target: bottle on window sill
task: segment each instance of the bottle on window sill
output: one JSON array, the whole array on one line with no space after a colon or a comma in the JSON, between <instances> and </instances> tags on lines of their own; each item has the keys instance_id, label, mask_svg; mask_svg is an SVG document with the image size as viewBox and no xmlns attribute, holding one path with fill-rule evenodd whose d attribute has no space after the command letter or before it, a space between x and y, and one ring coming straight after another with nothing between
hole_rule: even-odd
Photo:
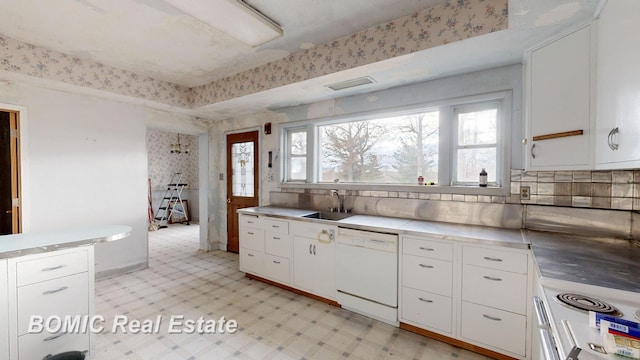
<instances>
[{"instance_id":1,"label":"bottle on window sill","mask_svg":"<svg viewBox=\"0 0 640 360\"><path fill-rule=\"evenodd\" d=\"M482 169L479 175L479 186L482 187L487 187L487 179L488 175L484 167Z\"/></svg>"}]
</instances>

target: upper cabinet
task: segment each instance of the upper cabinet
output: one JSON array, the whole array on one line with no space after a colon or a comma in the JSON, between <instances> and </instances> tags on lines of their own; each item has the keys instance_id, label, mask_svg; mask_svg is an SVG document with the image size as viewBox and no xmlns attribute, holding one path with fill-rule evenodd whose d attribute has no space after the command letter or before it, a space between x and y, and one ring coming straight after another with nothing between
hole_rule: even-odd
<instances>
[{"instance_id":1,"label":"upper cabinet","mask_svg":"<svg viewBox=\"0 0 640 360\"><path fill-rule=\"evenodd\" d=\"M591 133L593 118L595 68L593 59L594 47L594 27L589 24L530 50L526 55L526 82L527 86L525 90L526 118L525 162L527 169L536 170L587 169L591 167L592 142Z\"/></svg>"},{"instance_id":2,"label":"upper cabinet","mask_svg":"<svg viewBox=\"0 0 640 360\"><path fill-rule=\"evenodd\" d=\"M640 36L640 0L613 0L607 2L598 19L597 44L597 100L595 142L595 164L598 169L619 168L635 168L640 167L640 111Z\"/></svg>"},{"instance_id":3,"label":"upper cabinet","mask_svg":"<svg viewBox=\"0 0 640 360\"><path fill-rule=\"evenodd\" d=\"M525 165L528 170L562 170L640 168L640 82L640 28L640 0L615 0L606 2L596 20L592 23L553 39L532 49L525 54L525 112L526 116Z\"/></svg>"}]
</instances>

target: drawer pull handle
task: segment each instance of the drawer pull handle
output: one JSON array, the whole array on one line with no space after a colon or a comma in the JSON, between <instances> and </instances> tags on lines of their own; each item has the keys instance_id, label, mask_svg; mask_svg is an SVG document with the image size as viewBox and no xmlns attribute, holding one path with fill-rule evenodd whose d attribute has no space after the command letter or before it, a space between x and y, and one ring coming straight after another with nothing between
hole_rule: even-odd
<instances>
[{"instance_id":1,"label":"drawer pull handle","mask_svg":"<svg viewBox=\"0 0 640 360\"><path fill-rule=\"evenodd\" d=\"M277 225L272 225L273 228L278 228L281 226Z\"/></svg>"},{"instance_id":2,"label":"drawer pull handle","mask_svg":"<svg viewBox=\"0 0 640 360\"><path fill-rule=\"evenodd\" d=\"M254 222L252 221L247 221L248 224L254 224Z\"/></svg>"},{"instance_id":3,"label":"drawer pull handle","mask_svg":"<svg viewBox=\"0 0 640 360\"><path fill-rule=\"evenodd\" d=\"M281 238L279 237L273 237L274 240L281 240Z\"/></svg>"},{"instance_id":4,"label":"drawer pull handle","mask_svg":"<svg viewBox=\"0 0 640 360\"><path fill-rule=\"evenodd\" d=\"M246 254L250 257L254 257L254 255L250 253Z\"/></svg>"},{"instance_id":5,"label":"drawer pull handle","mask_svg":"<svg viewBox=\"0 0 640 360\"><path fill-rule=\"evenodd\" d=\"M56 270L64 267L66 265L60 264L62 265L58 265L53 267L44 268L40 271L46 272Z\"/></svg>"},{"instance_id":6,"label":"drawer pull handle","mask_svg":"<svg viewBox=\"0 0 640 360\"><path fill-rule=\"evenodd\" d=\"M56 334L48 337L42 340L46 342L48 341L51 341L61 337L62 336L66 334L63 332Z\"/></svg>"},{"instance_id":7,"label":"drawer pull handle","mask_svg":"<svg viewBox=\"0 0 640 360\"><path fill-rule=\"evenodd\" d=\"M433 303L433 300L423 299L425 298L419 297L418 299L423 302L429 303Z\"/></svg>"},{"instance_id":8,"label":"drawer pull handle","mask_svg":"<svg viewBox=\"0 0 640 360\"><path fill-rule=\"evenodd\" d=\"M248 232L249 235L254 235L254 233L252 232Z\"/></svg>"},{"instance_id":9,"label":"drawer pull handle","mask_svg":"<svg viewBox=\"0 0 640 360\"><path fill-rule=\"evenodd\" d=\"M435 267L431 265L419 264L420 267L425 268L433 268Z\"/></svg>"},{"instance_id":10,"label":"drawer pull handle","mask_svg":"<svg viewBox=\"0 0 640 360\"><path fill-rule=\"evenodd\" d=\"M489 319L489 320L498 321L502 321L502 319L497 317L490 316L485 314L483 314L483 317Z\"/></svg>"},{"instance_id":11,"label":"drawer pull handle","mask_svg":"<svg viewBox=\"0 0 640 360\"><path fill-rule=\"evenodd\" d=\"M66 286L64 286L54 290L49 290L45 291L41 294L46 295L57 293L65 290L69 288Z\"/></svg>"},{"instance_id":12,"label":"drawer pull handle","mask_svg":"<svg viewBox=\"0 0 640 360\"><path fill-rule=\"evenodd\" d=\"M484 276L485 279L493 281L502 281L502 279L500 278L492 277L488 276Z\"/></svg>"},{"instance_id":13,"label":"drawer pull handle","mask_svg":"<svg viewBox=\"0 0 640 360\"><path fill-rule=\"evenodd\" d=\"M276 260L273 260L273 263L278 264L282 263L281 262Z\"/></svg>"},{"instance_id":14,"label":"drawer pull handle","mask_svg":"<svg viewBox=\"0 0 640 360\"><path fill-rule=\"evenodd\" d=\"M433 248L419 247L420 250L429 251L434 251L434 250Z\"/></svg>"},{"instance_id":15,"label":"drawer pull handle","mask_svg":"<svg viewBox=\"0 0 640 360\"><path fill-rule=\"evenodd\" d=\"M490 261L499 262L501 262L504 261L500 258L486 257L485 255L484 259Z\"/></svg>"}]
</instances>

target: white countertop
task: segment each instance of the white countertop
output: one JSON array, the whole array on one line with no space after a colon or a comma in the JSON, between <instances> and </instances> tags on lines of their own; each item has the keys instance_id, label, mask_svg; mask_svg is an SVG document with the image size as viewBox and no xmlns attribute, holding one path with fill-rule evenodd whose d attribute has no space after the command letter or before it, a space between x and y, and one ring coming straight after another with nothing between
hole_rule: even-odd
<instances>
[{"instance_id":1,"label":"white countertop","mask_svg":"<svg viewBox=\"0 0 640 360\"><path fill-rule=\"evenodd\" d=\"M256 215L265 215L294 220L328 223L341 227L356 228L354 229L413 235L429 234L438 236L444 239L459 240L459 241L503 246L524 249L529 249L529 240L521 234L520 229L507 229L483 226L446 223L421 220L417 220L379 216L354 214L347 218L337 221L307 218L303 216L315 213L318 211L265 206L259 207L239 209L237 213Z\"/></svg>"},{"instance_id":2,"label":"white countertop","mask_svg":"<svg viewBox=\"0 0 640 360\"><path fill-rule=\"evenodd\" d=\"M107 225L105 226L95 226L45 232L37 232L0 236L0 258L9 258L29 254L47 252L67 248L87 245L118 240L126 237L130 235L132 230L131 226L117 225Z\"/></svg>"}]
</instances>

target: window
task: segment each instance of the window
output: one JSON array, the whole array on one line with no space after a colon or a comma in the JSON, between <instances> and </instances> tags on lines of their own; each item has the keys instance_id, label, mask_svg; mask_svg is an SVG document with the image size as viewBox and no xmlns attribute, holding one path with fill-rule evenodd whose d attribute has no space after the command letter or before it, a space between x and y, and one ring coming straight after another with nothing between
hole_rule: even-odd
<instances>
[{"instance_id":1,"label":"window","mask_svg":"<svg viewBox=\"0 0 640 360\"><path fill-rule=\"evenodd\" d=\"M306 128L298 128L287 131L287 138L286 142L287 146L287 179L291 181L297 181L306 180L307 176L307 132Z\"/></svg>"},{"instance_id":2,"label":"window","mask_svg":"<svg viewBox=\"0 0 640 360\"><path fill-rule=\"evenodd\" d=\"M477 183L481 169L485 168L488 173L488 182L495 185L498 166L497 150L498 136L498 116L499 102L455 107L454 113L455 131L456 132L453 157L456 163L453 184L473 184Z\"/></svg>"},{"instance_id":3,"label":"window","mask_svg":"<svg viewBox=\"0 0 640 360\"><path fill-rule=\"evenodd\" d=\"M504 177L503 170L510 168L503 164L507 148L503 140L505 136L502 115L508 93L503 92L469 98L448 100L441 103L357 116L346 116L310 121L283 129L286 154L284 164L284 181L291 183L303 182L323 184L335 182L359 185L416 185L420 175L425 181L443 186L477 186L481 168L487 169L489 186L500 187Z\"/></svg>"},{"instance_id":4,"label":"window","mask_svg":"<svg viewBox=\"0 0 640 360\"><path fill-rule=\"evenodd\" d=\"M419 175L436 183L438 176L439 111L429 111L379 119L344 122L318 126L319 146L319 182L330 182L338 178L341 182L353 183L415 184Z\"/></svg>"}]
</instances>

